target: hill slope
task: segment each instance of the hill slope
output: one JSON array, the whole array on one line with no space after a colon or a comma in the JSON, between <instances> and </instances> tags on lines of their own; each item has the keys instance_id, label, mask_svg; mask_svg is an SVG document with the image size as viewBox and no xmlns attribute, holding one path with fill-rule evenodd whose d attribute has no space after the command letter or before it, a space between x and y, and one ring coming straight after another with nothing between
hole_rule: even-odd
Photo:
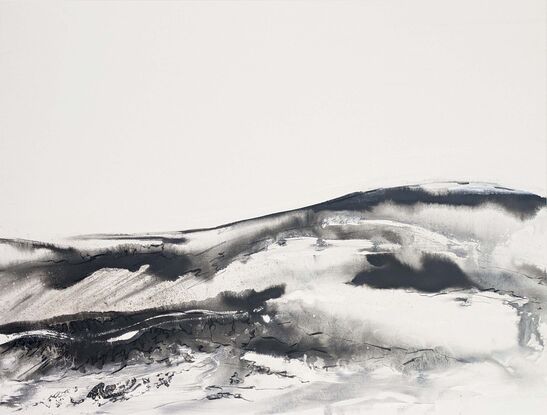
<instances>
[{"instance_id":1,"label":"hill slope","mask_svg":"<svg viewBox=\"0 0 547 415\"><path fill-rule=\"evenodd\" d=\"M159 404L186 411L217 410L216 401L227 398L235 411L294 411L292 395L299 394L299 411L332 404L367 409L385 390L382 382L389 382L396 392L412 396L411 402L431 402L464 382L470 394L482 389L480 377L473 375L476 367L501 384L519 391L519 378L530 376L529 382L544 387L543 344L545 334L547 210L544 197L490 185L466 183L445 183L433 185L409 186L356 193L304 208L206 229L159 234L83 236L56 243L16 240L0 240L0 372L4 407L29 409L35 403L78 411L108 404L109 411L150 410ZM440 373L449 380L416 387L414 380ZM266 388L280 397L275 405L262 390ZM391 398L387 401L404 406L408 399ZM507 370L515 372L515 378L505 378ZM336 391L325 395L324 384Z\"/></svg>"}]
</instances>

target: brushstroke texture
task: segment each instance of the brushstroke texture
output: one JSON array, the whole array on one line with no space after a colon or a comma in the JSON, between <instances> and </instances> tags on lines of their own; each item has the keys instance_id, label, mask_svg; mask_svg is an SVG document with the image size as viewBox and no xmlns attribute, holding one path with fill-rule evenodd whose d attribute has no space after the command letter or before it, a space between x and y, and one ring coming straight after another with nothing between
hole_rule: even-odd
<instances>
[{"instance_id":1,"label":"brushstroke texture","mask_svg":"<svg viewBox=\"0 0 547 415\"><path fill-rule=\"evenodd\" d=\"M161 234L83 236L53 243L0 239L0 411L99 412L188 413L226 410L251 413L273 413L310 410L337 412L348 410L375 412L375 402L384 401L391 409L436 408L455 390L469 399L479 393L490 399L493 392L480 382L486 378L518 395L524 390L544 391L547 364L543 354L545 332L547 211L544 197L492 185L468 183L446 183L434 185L408 186L356 193L316 205L212 228ZM538 392L541 404L546 394Z\"/></svg>"}]
</instances>

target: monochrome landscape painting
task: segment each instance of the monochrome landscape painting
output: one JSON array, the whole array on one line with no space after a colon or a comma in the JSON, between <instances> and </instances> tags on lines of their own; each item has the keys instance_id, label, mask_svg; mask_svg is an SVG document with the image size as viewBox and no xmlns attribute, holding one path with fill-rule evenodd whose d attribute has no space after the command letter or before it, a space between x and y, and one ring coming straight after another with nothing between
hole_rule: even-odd
<instances>
[{"instance_id":1,"label":"monochrome landscape painting","mask_svg":"<svg viewBox=\"0 0 547 415\"><path fill-rule=\"evenodd\" d=\"M306 1L224 1L0 2L0 414L496 414L547 414L547 132L545 3L533 0Z\"/></svg>"},{"instance_id":2,"label":"monochrome landscape painting","mask_svg":"<svg viewBox=\"0 0 547 415\"><path fill-rule=\"evenodd\" d=\"M44 408L85 412L103 407L110 413L128 413L145 409L166 413L229 409L240 412L280 413L311 410L321 406L353 410L395 402L402 408L415 403L427 404L480 393L494 400L498 393L516 396L544 390L547 359L543 354L547 297L545 265L547 214L544 197L492 185L468 183L443 183L382 189L353 194L305 208L207 229L157 234L84 236L58 244L2 239L1 299L1 358L3 405L16 409Z\"/></svg>"}]
</instances>

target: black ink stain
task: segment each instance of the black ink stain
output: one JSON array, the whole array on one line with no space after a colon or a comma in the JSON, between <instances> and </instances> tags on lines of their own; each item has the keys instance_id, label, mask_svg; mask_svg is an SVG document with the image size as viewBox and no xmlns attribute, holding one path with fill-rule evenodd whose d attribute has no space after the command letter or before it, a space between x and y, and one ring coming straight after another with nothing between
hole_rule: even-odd
<instances>
[{"instance_id":1,"label":"black ink stain","mask_svg":"<svg viewBox=\"0 0 547 415\"><path fill-rule=\"evenodd\" d=\"M401 262L392 254L370 254L366 256L367 260L373 267L359 273L352 279L351 284L358 286L366 285L373 288L384 289L414 289L419 291L432 293L441 291L450 288L471 288L476 286L459 267L459 266L448 259L437 255L422 255L422 268L416 269Z\"/></svg>"}]
</instances>

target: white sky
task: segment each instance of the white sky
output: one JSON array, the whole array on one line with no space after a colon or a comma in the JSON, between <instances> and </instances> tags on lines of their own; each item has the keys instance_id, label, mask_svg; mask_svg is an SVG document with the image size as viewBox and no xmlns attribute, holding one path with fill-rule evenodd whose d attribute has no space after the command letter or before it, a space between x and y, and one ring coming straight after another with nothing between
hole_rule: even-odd
<instances>
[{"instance_id":1,"label":"white sky","mask_svg":"<svg viewBox=\"0 0 547 415\"><path fill-rule=\"evenodd\" d=\"M441 1L366 1L354 2L90 2L0 2L0 236L40 238L80 233L162 231L208 226L315 203L353 191L382 186L451 179L488 181L541 193L546 193L546 13L544 1Z\"/></svg>"}]
</instances>

